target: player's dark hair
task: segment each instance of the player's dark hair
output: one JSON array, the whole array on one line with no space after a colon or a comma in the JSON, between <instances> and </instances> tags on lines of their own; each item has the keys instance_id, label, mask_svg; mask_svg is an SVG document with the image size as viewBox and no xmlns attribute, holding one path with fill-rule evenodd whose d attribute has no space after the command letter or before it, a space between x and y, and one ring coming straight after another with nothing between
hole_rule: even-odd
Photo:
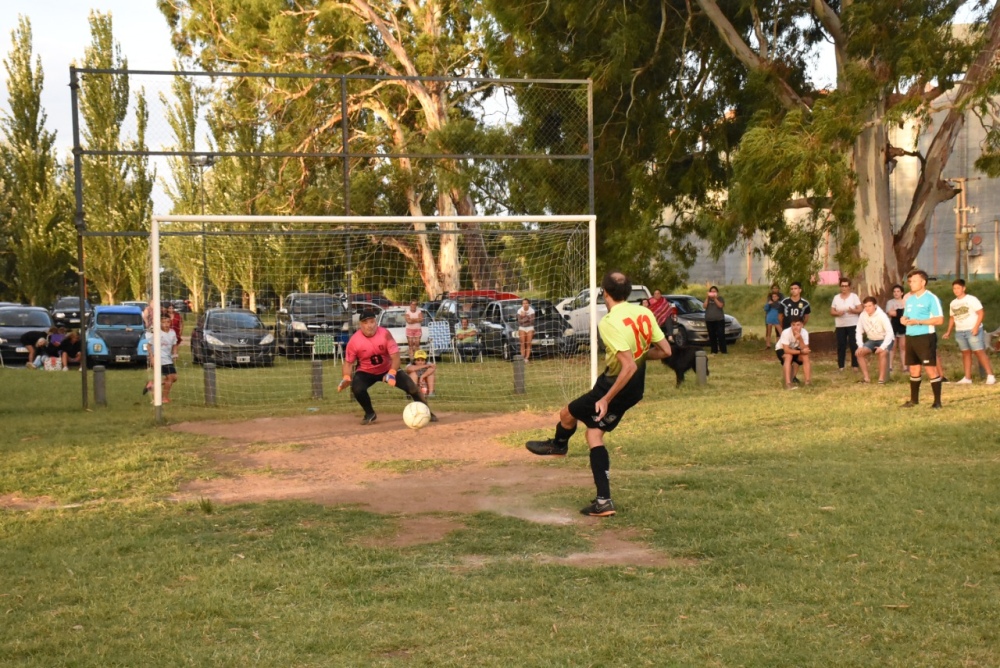
<instances>
[{"instance_id":1,"label":"player's dark hair","mask_svg":"<svg viewBox=\"0 0 1000 668\"><path fill-rule=\"evenodd\" d=\"M605 274L602 280L601 286L602 290L612 298L616 302L626 302L632 291L632 286L630 281L626 275L617 271L613 271Z\"/></svg>"},{"instance_id":2,"label":"player's dark hair","mask_svg":"<svg viewBox=\"0 0 1000 668\"><path fill-rule=\"evenodd\" d=\"M790 283L790 288L798 286L801 290L802 286L801 283L797 281Z\"/></svg>"},{"instance_id":3,"label":"player's dark hair","mask_svg":"<svg viewBox=\"0 0 1000 668\"><path fill-rule=\"evenodd\" d=\"M875 297L871 296L867 296L862 300L864 304L872 303L873 304L877 304L877 301Z\"/></svg>"},{"instance_id":4,"label":"player's dark hair","mask_svg":"<svg viewBox=\"0 0 1000 668\"><path fill-rule=\"evenodd\" d=\"M953 287L955 285L959 285L963 287L963 289L966 285L966 283L964 279L958 278L959 279L955 279L952 283Z\"/></svg>"},{"instance_id":5,"label":"player's dark hair","mask_svg":"<svg viewBox=\"0 0 1000 668\"><path fill-rule=\"evenodd\" d=\"M913 276L921 276L926 283L928 280L928 276L926 272L919 269L915 269L910 271L907 275L907 280Z\"/></svg>"}]
</instances>

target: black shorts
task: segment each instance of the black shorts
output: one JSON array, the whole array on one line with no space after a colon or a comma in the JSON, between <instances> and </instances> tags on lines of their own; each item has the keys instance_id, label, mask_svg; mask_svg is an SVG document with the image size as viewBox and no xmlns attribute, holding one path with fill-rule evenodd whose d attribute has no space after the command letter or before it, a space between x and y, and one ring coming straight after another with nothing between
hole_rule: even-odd
<instances>
[{"instance_id":1,"label":"black shorts","mask_svg":"<svg viewBox=\"0 0 1000 668\"><path fill-rule=\"evenodd\" d=\"M617 427L625 413L643 398L645 369L644 365L638 368L629 382L610 402L607 413L599 422L595 420L595 403L603 397L615 382L615 377L609 377L603 374L599 377L594 387L587 393L569 403L568 408L571 415L589 428L595 428L607 432L611 432Z\"/></svg>"},{"instance_id":2,"label":"black shorts","mask_svg":"<svg viewBox=\"0 0 1000 668\"><path fill-rule=\"evenodd\" d=\"M358 394L367 392L369 388L384 380L385 373L377 374L373 374L358 370L353 377L351 387L353 393ZM410 377L404 370L397 370L396 377L396 387L408 394L413 395L419 392L418 387Z\"/></svg>"},{"instance_id":3,"label":"black shorts","mask_svg":"<svg viewBox=\"0 0 1000 668\"><path fill-rule=\"evenodd\" d=\"M778 360L783 366L784 358L785 353L783 349L775 351ZM801 365L801 355L792 355L792 363Z\"/></svg>"},{"instance_id":4,"label":"black shorts","mask_svg":"<svg viewBox=\"0 0 1000 668\"><path fill-rule=\"evenodd\" d=\"M175 375L178 373L174 364L167 364L165 365L161 365L161 376L165 377L172 374Z\"/></svg>"},{"instance_id":5,"label":"black shorts","mask_svg":"<svg viewBox=\"0 0 1000 668\"><path fill-rule=\"evenodd\" d=\"M927 366L936 365L937 361L936 349L937 337L936 333L932 333L922 335L906 336L906 346L905 365L910 366L920 365Z\"/></svg>"}]
</instances>

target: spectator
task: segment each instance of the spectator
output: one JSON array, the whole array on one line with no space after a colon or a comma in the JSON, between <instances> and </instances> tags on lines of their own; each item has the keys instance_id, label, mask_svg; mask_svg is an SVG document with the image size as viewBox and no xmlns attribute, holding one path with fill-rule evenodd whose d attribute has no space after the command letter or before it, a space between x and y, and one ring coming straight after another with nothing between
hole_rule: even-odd
<instances>
[{"instance_id":1,"label":"spectator","mask_svg":"<svg viewBox=\"0 0 1000 668\"><path fill-rule=\"evenodd\" d=\"M176 367L174 363L177 353L179 342L178 336L173 328L171 316L164 316L161 320L160 353L161 361L161 375L163 386L162 403L170 403L170 391L172 386L178 379Z\"/></svg>"},{"instance_id":2,"label":"spectator","mask_svg":"<svg viewBox=\"0 0 1000 668\"><path fill-rule=\"evenodd\" d=\"M811 313L811 306L809 302L801 297L802 289L801 283L797 282L793 282L790 287L790 296L781 300L782 310L780 314L780 322L782 330L787 329L790 325L792 319L797 318L801 319L804 327L808 324L809 317Z\"/></svg>"},{"instance_id":3,"label":"spectator","mask_svg":"<svg viewBox=\"0 0 1000 668\"><path fill-rule=\"evenodd\" d=\"M175 307L172 303L168 302L165 309L165 317L169 317L171 325L170 327L176 336L178 346L182 340L183 318L176 310Z\"/></svg>"},{"instance_id":4,"label":"spectator","mask_svg":"<svg viewBox=\"0 0 1000 668\"><path fill-rule=\"evenodd\" d=\"M436 381L436 365L432 363L427 362L428 355L426 351L422 350L416 350L413 362L407 366L405 370L424 396L428 398L434 398L435 394L434 389Z\"/></svg>"},{"instance_id":5,"label":"spectator","mask_svg":"<svg viewBox=\"0 0 1000 668\"><path fill-rule=\"evenodd\" d=\"M28 360L26 364L26 368L39 368L44 360L41 361L36 364L36 360L44 356L45 348L47 344L47 332L40 330L32 330L23 334L20 339L20 343L28 351Z\"/></svg>"},{"instance_id":6,"label":"spectator","mask_svg":"<svg viewBox=\"0 0 1000 668\"><path fill-rule=\"evenodd\" d=\"M771 348L771 335L773 330L776 341L781 332L781 316L783 309L780 301L784 298L775 283L769 292L764 306L765 316L765 348Z\"/></svg>"},{"instance_id":7,"label":"spectator","mask_svg":"<svg viewBox=\"0 0 1000 668\"><path fill-rule=\"evenodd\" d=\"M778 360L783 366L783 374L785 389L794 391L798 382L795 365L802 366L806 385L811 385L811 367L809 341L809 333L804 327L804 321L798 317L793 317L788 321L789 327L782 331L776 344L775 349Z\"/></svg>"},{"instance_id":8,"label":"spectator","mask_svg":"<svg viewBox=\"0 0 1000 668\"><path fill-rule=\"evenodd\" d=\"M711 286L704 302L705 312L705 321L712 354L720 353L727 354L724 307L725 301L719 294L717 286Z\"/></svg>"},{"instance_id":9,"label":"spectator","mask_svg":"<svg viewBox=\"0 0 1000 668\"><path fill-rule=\"evenodd\" d=\"M985 350L985 330L983 326L984 310L980 301L974 296L967 293L965 281L957 278L952 285L955 298L950 304L949 310L950 316L947 330L943 337L948 340L954 328L956 342L962 353L964 372L964 377L955 384L971 384L972 355L975 355L987 374L986 385L992 385L996 382L990 362Z\"/></svg>"},{"instance_id":10,"label":"spectator","mask_svg":"<svg viewBox=\"0 0 1000 668\"><path fill-rule=\"evenodd\" d=\"M904 312L901 322L906 328L906 360L910 374L910 399L901 406L907 409L918 405L921 380L921 368L926 371L931 384L934 397L933 409L941 409L941 390L942 378L937 367L936 335L935 327L943 323L944 319L940 301L934 294L926 290L927 276L926 272L916 269L909 272L907 276L910 292L906 298Z\"/></svg>"},{"instance_id":11,"label":"spectator","mask_svg":"<svg viewBox=\"0 0 1000 668\"><path fill-rule=\"evenodd\" d=\"M466 355L474 357L478 356L480 351L480 345L478 341L478 331L474 326L469 323L469 317L462 316L460 324L456 329L454 335L457 349L460 359L464 360Z\"/></svg>"},{"instance_id":12,"label":"spectator","mask_svg":"<svg viewBox=\"0 0 1000 668\"><path fill-rule=\"evenodd\" d=\"M67 371L70 364L80 365L82 357L82 347L79 335L76 330L71 330L62 341L59 346L62 370Z\"/></svg>"},{"instance_id":13,"label":"spectator","mask_svg":"<svg viewBox=\"0 0 1000 668\"><path fill-rule=\"evenodd\" d=\"M830 311L835 320L837 347L838 371L845 371L845 366L847 349L850 348L851 356L851 364L854 369L858 367L856 352L855 334L860 314L863 309L862 304L857 295L851 291L851 283L849 279L841 277L839 285L840 293L833 298Z\"/></svg>"},{"instance_id":14,"label":"spectator","mask_svg":"<svg viewBox=\"0 0 1000 668\"><path fill-rule=\"evenodd\" d=\"M672 316L677 310L670 301L663 297L661 291L657 289L653 293L653 297L648 300L648 308L652 311L657 322L661 329L668 338L672 336L673 324Z\"/></svg>"},{"instance_id":15,"label":"spectator","mask_svg":"<svg viewBox=\"0 0 1000 668\"><path fill-rule=\"evenodd\" d=\"M894 350L890 353L889 368L890 374L893 369L892 358L898 349L899 363L899 368L905 368L905 327L901 322L901 318L905 307L904 292L902 286L897 284L892 287L893 298L887 301L886 311L892 325L895 342Z\"/></svg>"},{"instance_id":16,"label":"spectator","mask_svg":"<svg viewBox=\"0 0 1000 668\"><path fill-rule=\"evenodd\" d=\"M640 305L646 308L651 310L650 307L650 299L648 298L643 298L640 303Z\"/></svg>"},{"instance_id":17,"label":"spectator","mask_svg":"<svg viewBox=\"0 0 1000 668\"><path fill-rule=\"evenodd\" d=\"M516 317L518 326L520 345L520 353L525 362L529 362L534 334L535 312L527 298L522 299L522 306L516 313Z\"/></svg>"},{"instance_id":18,"label":"spectator","mask_svg":"<svg viewBox=\"0 0 1000 668\"><path fill-rule=\"evenodd\" d=\"M422 335L423 313L416 300L411 300L408 307L403 313L405 324L405 336L407 341L408 351L408 356L411 361L415 359L415 354L420 348L420 340Z\"/></svg>"},{"instance_id":19,"label":"spectator","mask_svg":"<svg viewBox=\"0 0 1000 668\"><path fill-rule=\"evenodd\" d=\"M890 319L878 306L875 297L868 296L864 299L862 311L855 329L855 340L857 348L857 357L863 378L860 382L865 383L870 383L869 367L867 358L873 353L878 355L879 378L878 383L885 384L888 373L888 363L891 356L894 343L894 336ZM866 343L863 339L864 335L869 339Z\"/></svg>"}]
</instances>

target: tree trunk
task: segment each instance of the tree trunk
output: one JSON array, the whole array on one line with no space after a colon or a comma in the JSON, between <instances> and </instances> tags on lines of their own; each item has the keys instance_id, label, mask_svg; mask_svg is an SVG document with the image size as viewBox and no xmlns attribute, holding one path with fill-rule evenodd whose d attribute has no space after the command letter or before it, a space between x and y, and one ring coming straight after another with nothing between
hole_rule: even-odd
<instances>
[{"instance_id":1,"label":"tree trunk","mask_svg":"<svg viewBox=\"0 0 1000 668\"><path fill-rule=\"evenodd\" d=\"M857 292L861 297L874 296L882 304L891 294L891 286L900 280L900 272L893 249L893 241L889 194L889 176L886 163L887 129L881 120L884 104L880 104L869 116L866 127L855 140L852 155L852 168L857 176L854 207L855 217L855 227L859 235L858 254L866 262L857 283Z\"/></svg>"},{"instance_id":2,"label":"tree trunk","mask_svg":"<svg viewBox=\"0 0 1000 668\"><path fill-rule=\"evenodd\" d=\"M438 258L438 274L442 290L446 293L460 289L460 271L457 240L458 235L446 233L450 230L456 230L458 227L456 223L442 223L438 224L441 231ZM450 195L442 192L438 197L438 210L440 216L455 216L455 210Z\"/></svg>"}]
</instances>

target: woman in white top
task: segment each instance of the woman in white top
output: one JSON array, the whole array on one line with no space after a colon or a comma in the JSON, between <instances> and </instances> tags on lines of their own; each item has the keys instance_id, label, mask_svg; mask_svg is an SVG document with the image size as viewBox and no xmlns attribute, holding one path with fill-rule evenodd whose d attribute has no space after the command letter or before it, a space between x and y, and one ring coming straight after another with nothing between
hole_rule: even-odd
<instances>
[{"instance_id":1,"label":"woman in white top","mask_svg":"<svg viewBox=\"0 0 1000 668\"><path fill-rule=\"evenodd\" d=\"M901 285L895 284L892 290L893 294L893 298L887 301L885 311L889 317L891 322L895 339L894 351L890 352L889 367L889 373L893 370L892 357L895 350L899 353L899 369L905 369L905 327L900 320L903 315L905 305L904 292Z\"/></svg>"},{"instance_id":2,"label":"woman in white top","mask_svg":"<svg viewBox=\"0 0 1000 668\"><path fill-rule=\"evenodd\" d=\"M534 335L535 310L531 306L529 299L525 298L522 302L522 306L516 313L517 322L519 327L520 353L525 362L529 361L531 353L532 342Z\"/></svg>"},{"instance_id":3,"label":"woman in white top","mask_svg":"<svg viewBox=\"0 0 1000 668\"><path fill-rule=\"evenodd\" d=\"M412 361L417 350L420 350L420 341L422 333L423 314L416 300L411 300L409 307L403 312L405 323L405 334L407 341L409 359Z\"/></svg>"}]
</instances>

